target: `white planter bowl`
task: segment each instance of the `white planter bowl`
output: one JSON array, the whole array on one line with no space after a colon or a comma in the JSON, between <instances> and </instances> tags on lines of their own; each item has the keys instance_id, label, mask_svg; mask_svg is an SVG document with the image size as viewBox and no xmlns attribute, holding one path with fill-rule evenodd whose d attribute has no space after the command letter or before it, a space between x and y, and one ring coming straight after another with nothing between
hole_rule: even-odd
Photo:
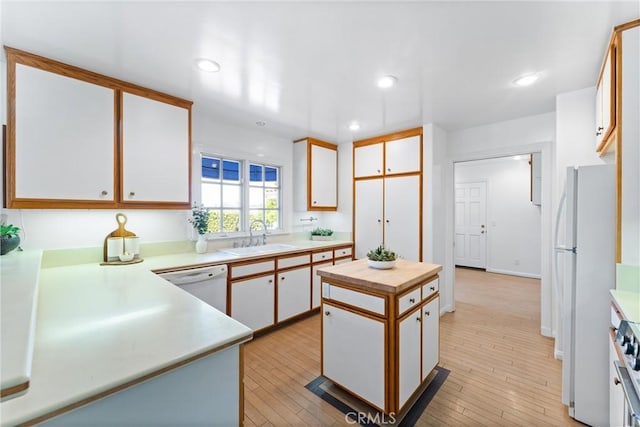
<instances>
[{"instance_id":1,"label":"white planter bowl","mask_svg":"<svg viewBox=\"0 0 640 427\"><path fill-rule=\"evenodd\" d=\"M396 260L390 261L378 261L368 260L368 263L369 267L376 269L390 269L394 267L396 263Z\"/></svg>"},{"instance_id":2,"label":"white planter bowl","mask_svg":"<svg viewBox=\"0 0 640 427\"><path fill-rule=\"evenodd\" d=\"M333 236L326 236L312 235L311 238L311 240L316 241L329 241L333 240Z\"/></svg>"}]
</instances>

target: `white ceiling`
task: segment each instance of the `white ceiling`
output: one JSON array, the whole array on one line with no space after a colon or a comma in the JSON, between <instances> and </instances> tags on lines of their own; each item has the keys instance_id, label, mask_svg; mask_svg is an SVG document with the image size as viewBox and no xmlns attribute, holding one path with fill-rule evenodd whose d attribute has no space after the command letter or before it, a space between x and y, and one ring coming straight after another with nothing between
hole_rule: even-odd
<instances>
[{"instance_id":1,"label":"white ceiling","mask_svg":"<svg viewBox=\"0 0 640 427\"><path fill-rule=\"evenodd\" d=\"M448 131L555 110L555 94L594 86L613 26L640 17L640 1L582 2L481 2L435 1L393 2L147 2L17 2L4 0L1 5L1 43L195 101L196 108L204 110L215 119L255 128L257 120L266 120L265 130L291 139L309 135L335 142L343 142L433 122ZM202 73L194 67L194 58L209 57L220 63L223 69L217 74ZM536 71L543 75L539 82L527 88L516 88L510 82L520 74ZM398 77L397 87L382 92L374 85L377 78L388 73ZM361 131L352 134L347 128L352 119L361 122Z\"/></svg>"}]
</instances>

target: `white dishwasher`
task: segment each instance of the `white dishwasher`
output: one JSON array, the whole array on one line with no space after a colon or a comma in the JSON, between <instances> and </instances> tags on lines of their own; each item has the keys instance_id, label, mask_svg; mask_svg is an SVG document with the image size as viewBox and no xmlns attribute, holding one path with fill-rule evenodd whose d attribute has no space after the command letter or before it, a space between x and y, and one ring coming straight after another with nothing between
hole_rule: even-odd
<instances>
[{"instance_id":1,"label":"white dishwasher","mask_svg":"<svg viewBox=\"0 0 640 427\"><path fill-rule=\"evenodd\" d=\"M212 266L158 274L163 278L193 295L222 312L226 313L227 265Z\"/></svg>"}]
</instances>

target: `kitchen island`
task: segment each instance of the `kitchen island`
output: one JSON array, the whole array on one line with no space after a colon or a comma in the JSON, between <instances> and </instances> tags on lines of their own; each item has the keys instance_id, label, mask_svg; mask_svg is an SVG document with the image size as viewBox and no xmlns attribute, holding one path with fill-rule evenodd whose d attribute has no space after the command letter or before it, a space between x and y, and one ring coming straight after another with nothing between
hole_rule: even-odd
<instances>
[{"instance_id":1,"label":"kitchen island","mask_svg":"<svg viewBox=\"0 0 640 427\"><path fill-rule=\"evenodd\" d=\"M317 270L322 280L322 337L321 374L335 384L383 413L396 415L396 419L401 419L427 386L429 375L439 361L439 301L438 272L443 268L439 265L408 261L400 259L391 270L377 270L369 267L366 259Z\"/></svg>"}]
</instances>

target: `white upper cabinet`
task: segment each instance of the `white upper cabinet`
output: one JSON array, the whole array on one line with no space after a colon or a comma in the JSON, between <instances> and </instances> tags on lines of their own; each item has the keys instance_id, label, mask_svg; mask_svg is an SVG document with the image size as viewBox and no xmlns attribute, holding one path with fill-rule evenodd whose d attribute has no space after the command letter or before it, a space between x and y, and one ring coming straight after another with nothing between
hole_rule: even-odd
<instances>
[{"instance_id":1,"label":"white upper cabinet","mask_svg":"<svg viewBox=\"0 0 640 427\"><path fill-rule=\"evenodd\" d=\"M311 138L295 141L294 146L294 211L337 211L337 145Z\"/></svg>"},{"instance_id":2,"label":"white upper cabinet","mask_svg":"<svg viewBox=\"0 0 640 427\"><path fill-rule=\"evenodd\" d=\"M114 90L22 64L15 64L15 140L12 145L15 153L15 188L14 199L58 199L65 200L114 201Z\"/></svg>"},{"instance_id":3,"label":"white upper cabinet","mask_svg":"<svg viewBox=\"0 0 640 427\"><path fill-rule=\"evenodd\" d=\"M12 208L190 208L190 130L192 102L131 84L76 67L5 46L7 59L8 97L9 101L6 154L6 207Z\"/></svg>"},{"instance_id":4,"label":"white upper cabinet","mask_svg":"<svg viewBox=\"0 0 640 427\"><path fill-rule=\"evenodd\" d=\"M392 174L416 172L420 172L421 168L421 135L417 135L404 138L385 142L385 174Z\"/></svg>"},{"instance_id":5,"label":"white upper cabinet","mask_svg":"<svg viewBox=\"0 0 640 427\"><path fill-rule=\"evenodd\" d=\"M123 175L122 191L123 202L166 202L189 203L189 155L189 110L184 108L147 98L123 92L122 107L122 158Z\"/></svg>"},{"instance_id":6,"label":"white upper cabinet","mask_svg":"<svg viewBox=\"0 0 640 427\"><path fill-rule=\"evenodd\" d=\"M358 146L354 148L354 177L379 176L383 175L383 143L377 143L368 145Z\"/></svg>"},{"instance_id":7,"label":"white upper cabinet","mask_svg":"<svg viewBox=\"0 0 640 427\"><path fill-rule=\"evenodd\" d=\"M596 151L602 152L615 127L616 119L615 114L616 110L615 101L615 75L613 65L615 61L616 47L614 43L608 48L597 87L596 96L596 127L595 131L596 139Z\"/></svg>"}]
</instances>

